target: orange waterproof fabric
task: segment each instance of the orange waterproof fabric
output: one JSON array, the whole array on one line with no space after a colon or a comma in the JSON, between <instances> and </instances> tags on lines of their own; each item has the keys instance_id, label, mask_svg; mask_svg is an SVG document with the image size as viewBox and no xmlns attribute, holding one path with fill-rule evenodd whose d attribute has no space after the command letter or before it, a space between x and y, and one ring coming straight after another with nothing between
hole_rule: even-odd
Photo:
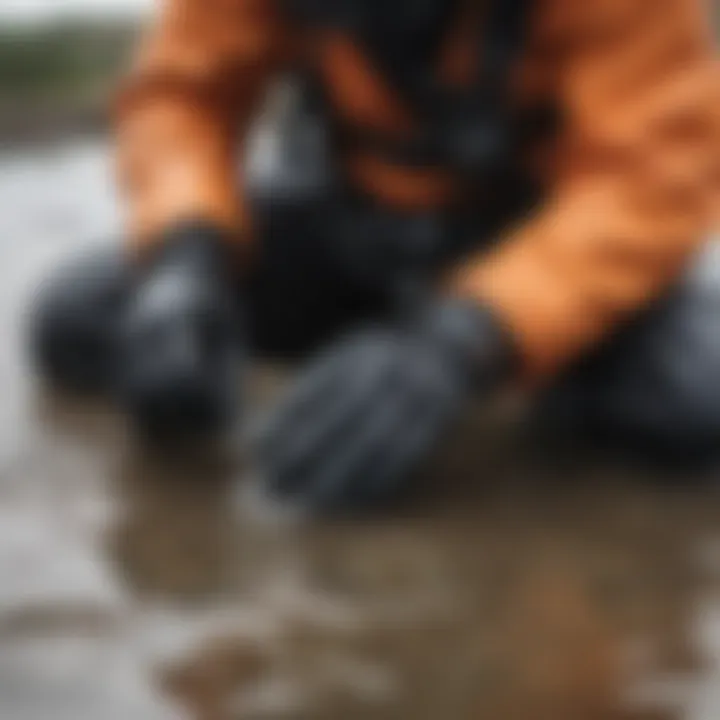
<instances>
[{"instance_id":1,"label":"orange waterproof fabric","mask_svg":"<svg viewBox=\"0 0 720 720\"><path fill-rule=\"evenodd\" d=\"M657 296L674 278L717 218L720 192L720 84L709 6L702 0L537 0L530 42L517 82L519 97L553 97L559 101L566 122L547 169L549 199L537 215L526 220L490 253L465 264L450 281L454 290L491 302L516 337L529 376L544 377L601 339L624 318ZM125 190L132 236L143 240L181 217L205 214L231 227L250 227L236 170L237 150L271 76L291 60L297 39L272 0L171 0L145 42L137 67L119 98L118 135L121 187ZM355 46L344 37L308 38L337 112L353 120L402 133L411 132L413 120ZM410 207L441 201L452 194L453 178L432 169L415 171L389 166L377 157L348 158L350 171L363 185L389 203ZM468 66L462 44L473 42L459 33L442 67L443 77L461 79Z\"/></svg>"},{"instance_id":2,"label":"orange waterproof fabric","mask_svg":"<svg viewBox=\"0 0 720 720\"><path fill-rule=\"evenodd\" d=\"M148 241L168 225L188 217L208 216L233 229L250 223L242 197L242 179L237 171L243 138L272 76L287 62L289 39L273 3L266 0L168 0L142 43L134 66L117 97L117 150L119 185L128 209L129 236L137 241Z\"/></svg>"}]
</instances>

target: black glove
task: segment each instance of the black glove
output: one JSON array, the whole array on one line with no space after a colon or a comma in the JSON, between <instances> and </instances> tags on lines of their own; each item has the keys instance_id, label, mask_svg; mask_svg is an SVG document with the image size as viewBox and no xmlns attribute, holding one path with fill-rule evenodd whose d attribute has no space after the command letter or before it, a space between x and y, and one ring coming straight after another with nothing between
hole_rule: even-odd
<instances>
[{"instance_id":1,"label":"black glove","mask_svg":"<svg viewBox=\"0 0 720 720\"><path fill-rule=\"evenodd\" d=\"M205 439L225 429L233 417L237 404L243 353L241 306L234 283L231 244L221 231L206 223L188 223L167 232L156 254L140 268L120 327L118 388L121 402L128 411L141 434L153 440L180 440Z\"/></svg>"},{"instance_id":2,"label":"black glove","mask_svg":"<svg viewBox=\"0 0 720 720\"><path fill-rule=\"evenodd\" d=\"M445 435L475 392L489 392L511 369L514 355L509 342L489 311L469 301L447 300L428 306L410 323L401 327L377 327L348 337L320 356L280 403L251 435L252 452L267 495L308 511L366 509L393 498L403 489L409 475Z\"/></svg>"}]
</instances>

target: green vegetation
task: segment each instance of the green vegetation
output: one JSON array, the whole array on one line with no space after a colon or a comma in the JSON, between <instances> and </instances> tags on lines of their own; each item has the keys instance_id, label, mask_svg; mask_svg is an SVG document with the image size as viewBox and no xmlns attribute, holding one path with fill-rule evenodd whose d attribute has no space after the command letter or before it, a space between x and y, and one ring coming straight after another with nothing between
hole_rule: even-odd
<instances>
[{"instance_id":1,"label":"green vegetation","mask_svg":"<svg viewBox=\"0 0 720 720\"><path fill-rule=\"evenodd\" d=\"M61 25L23 28L0 28L0 133L12 132L12 128L26 130L30 127L49 127L55 123L64 124L59 118L86 118L100 114L117 75L125 64L137 29L129 24L76 23Z\"/></svg>"}]
</instances>

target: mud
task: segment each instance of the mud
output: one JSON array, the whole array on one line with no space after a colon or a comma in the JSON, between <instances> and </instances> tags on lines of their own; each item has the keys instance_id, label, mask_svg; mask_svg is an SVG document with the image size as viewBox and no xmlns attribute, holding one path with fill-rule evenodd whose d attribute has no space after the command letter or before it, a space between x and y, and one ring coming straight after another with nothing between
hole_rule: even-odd
<instances>
[{"instance_id":1,"label":"mud","mask_svg":"<svg viewBox=\"0 0 720 720\"><path fill-rule=\"evenodd\" d=\"M137 452L119 419L107 408L50 396L31 379L22 351L25 307L50 267L74 251L112 238L118 225L103 144L88 143L0 157L0 609L0 717L21 720L119 720L279 718L318 720L364 718L430 720L492 718L512 720L713 720L720 715L720 533L720 494L711 479L668 482L567 458L562 464L530 460L507 423L474 418L427 471L422 496L389 517L363 521L306 524L269 518L248 503L242 457L172 467ZM264 402L283 384L285 369L259 368L252 377L255 402Z\"/></svg>"}]
</instances>

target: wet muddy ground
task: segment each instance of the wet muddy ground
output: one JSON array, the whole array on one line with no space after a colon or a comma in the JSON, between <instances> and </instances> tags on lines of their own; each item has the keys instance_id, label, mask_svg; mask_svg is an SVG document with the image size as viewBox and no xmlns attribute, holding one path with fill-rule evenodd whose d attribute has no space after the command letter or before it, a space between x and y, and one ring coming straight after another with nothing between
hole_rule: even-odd
<instances>
[{"instance_id":1,"label":"wet muddy ground","mask_svg":"<svg viewBox=\"0 0 720 720\"><path fill-rule=\"evenodd\" d=\"M394 516L365 522L284 524L248 510L242 489L247 483L240 459L172 468L138 454L126 437L121 421L103 406L90 407L41 393L28 375L22 356L23 311L48 268L76 249L112 238L118 226L103 144L90 142L0 156L0 666L0 718L11 720L233 720L243 718L331 719L504 720L717 720L720 711L720 494L711 481L670 483L568 459L562 466L530 460L508 428L473 420L427 471L427 491ZM281 385L283 375L265 367L254 374L253 393L260 402Z\"/></svg>"}]
</instances>

